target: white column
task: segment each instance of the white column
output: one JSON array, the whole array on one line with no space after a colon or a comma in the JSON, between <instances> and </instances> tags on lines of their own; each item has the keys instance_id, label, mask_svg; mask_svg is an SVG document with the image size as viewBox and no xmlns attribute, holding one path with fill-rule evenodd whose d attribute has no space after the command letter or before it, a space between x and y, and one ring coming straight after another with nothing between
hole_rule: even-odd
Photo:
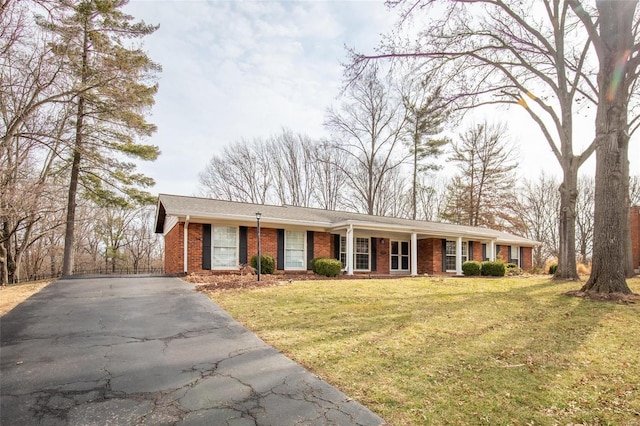
<instances>
[{"instance_id":1,"label":"white column","mask_svg":"<svg viewBox=\"0 0 640 426\"><path fill-rule=\"evenodd\" d=\"M459 275L463 275L462 272L462 238L458 237L456 241L456 275L461 276Z\"/></svg>"},{"instance_id":2,"label":"white column","mask_svg":"<svg viewBox=\"0 0 640 426\"><path fill-rule=\"evenodd\" d=\"M496 252L495 241L493 240L491 240L489 247L489 252L488 256L490 261L495 261L496 259Z\"/></svg>"},{"instance_id":3,"label":"white column","mask_svg":"<svg viewBox=\"0 0 640 426\"><path fill-rule=\"evenodd\" d=\"M188 229L189 225L190 217L188 214L185 219L183 241L184 239L183 246L184 250L183 252L184 268L184 272L188 274Z\"/></svg>"},{"instance_id":4,"label":"white column","mask_svg":"<svg viewBox=\"0 0 640 426\"><path fill-rule=\"evenodd\" d=\"M346 245L347 243L346 252L346 263L347 275L353 275L353 271L354 251L354 244L353 227L354 226L350 225L346 233Z\"/></svg>"},{"instance_id":5,"label":"white column","mask_svg":"<svg viewBox=\"0 0 640 426\"><path fill-rule=\"evenodd\" d=\"M417 270L417 234L412 232L411 237L411 246L410 250L411 262L411 276L416 276L418 275Z\"/></svg>"}]
</instances>

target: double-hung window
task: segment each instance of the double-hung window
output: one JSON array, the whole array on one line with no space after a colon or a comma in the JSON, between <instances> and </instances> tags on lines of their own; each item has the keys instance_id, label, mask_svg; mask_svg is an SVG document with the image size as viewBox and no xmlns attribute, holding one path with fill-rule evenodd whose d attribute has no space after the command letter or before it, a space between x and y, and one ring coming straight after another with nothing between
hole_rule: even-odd
<instances>
[{"instance_id":1,"label":"double-hung window","mask_svg":"<svg viewBox=\"0 0 640 426\"><path fill-rule=\"evenodd\" d=\"M519 267L521 267L520 260L520 247L518 246L510 246L510 251L509 258L510 258L509 262L515 264Z\"/></svg>"},{"instance_id":2,"label":"double-hung window","mask_svg":"<svg viewBox=\"0 0 640 426\"><path fill-rule=\"evenodd\" d=\"M446 271L456 271L456 267L457 241L447 240L446 243L446 250L445 267ZM468 242L463 240L462 245L462 254L461 252L462 263L467 262L468 252Z\"/></svg>"},{"instance_id":3,"label":"double-hung window","mask_svg":"<svg viewBox=\"0 0 640 426\"><path fill-rule=\"evenodd\" d=\"M354 265L354 270L363 271L368 271L370 268L370 238L364 237L356 237L354 240L354 251L353 255ZM346 237L342 236L340 239L340 259L344 268L346 268L346 260L347 244Z\"/></svg>"},{"instance_id":4,"label":"double-hung window","mask_svg":"<svg viewBox=\"0 0 640 426\"><path fill-rule=\"evenodd\" d=\"M305 270L305 231L287 231L285 233L285 270Z\"/></svg>"},{"instance_id":5,"label":"double-hung window","mask_svg":"<svg viewBox=\"0 0 640 426\"><path fill-rule=\"evenodd\" d=\"M232 227L222 227L214 226L212 229L212 269L235 269L238 265L238 228Z\"/></svg>"}]
</instances>

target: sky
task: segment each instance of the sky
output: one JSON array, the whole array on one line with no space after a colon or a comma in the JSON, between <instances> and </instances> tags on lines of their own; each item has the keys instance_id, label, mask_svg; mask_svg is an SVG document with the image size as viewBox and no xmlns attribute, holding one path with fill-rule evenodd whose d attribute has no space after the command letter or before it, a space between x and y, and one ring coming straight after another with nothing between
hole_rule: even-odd
<instances>
[{"instance_id":1,"label":"sky","mask_svg":"<svg viewBox=\"0 0 640 426\"><path fill-rule=\"evenodd\" d=\"M157 181L152 193L199 195L199 175L214 154L220 154L224 147L243 139L268 138L285 128L316 138L329 136L323 125L328 107L338 104L343 81L342 63L348 61L345 46L371 54L383 35L390 32L396 19L395 11L386 9L383 0L277 1L131 0L124 10L138 20L161 25L157 31L144 39L144 49L152 60L164 67L159 76L159 91L149 121L157 125L158 131L146 142L159 146L162 153L156 162L140 164L139 170ZM561 170L541 134L521 110L502 110L493 113L497 119L509 122L511 137L518 146L521 177L536 178L541 170L559 176ZM640 140L631 140L631 174L640 174ZM593 175L595 168L593 158L583 167L583 172ZM576 147L587 146L587 138Z\"/></svg>"}]
</instances>

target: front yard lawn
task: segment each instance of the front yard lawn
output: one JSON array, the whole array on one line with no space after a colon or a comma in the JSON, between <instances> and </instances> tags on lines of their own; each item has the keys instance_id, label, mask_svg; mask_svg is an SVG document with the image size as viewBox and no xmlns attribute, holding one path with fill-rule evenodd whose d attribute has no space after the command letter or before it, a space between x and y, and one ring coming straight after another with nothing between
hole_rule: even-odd
<instances>
[{"instance_id":1,"label":"front yard lawn","mask_svg":"<svg viewBox=\"0 0 640 426\"><path fill-rule=\"evenodd\" d=\"M562 295L581 287L580 282L557 283L546 277L498 279L436 278L416 278L369 280L296 281L273 287L208 292L211 298L261 338L395 425L468 424L506 425L560 425L575 424L598 425L640 425L640 305L588 300ZM632 290L640 294L640 277L628 281Z\"/></svg>"}]
</instances>

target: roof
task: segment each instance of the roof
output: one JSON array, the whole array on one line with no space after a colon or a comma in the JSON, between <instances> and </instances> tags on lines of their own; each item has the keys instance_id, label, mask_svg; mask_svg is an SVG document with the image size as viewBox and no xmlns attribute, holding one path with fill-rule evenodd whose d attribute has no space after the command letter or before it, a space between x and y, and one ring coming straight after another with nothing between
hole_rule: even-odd
<instances>
[{"instance_id":1,"label":"roof","mask_svg":"<svg viewBox=\"0 0 640 426\"><path fill-rule=\"evenodd\" d=\"M166 217L175 217L182 221L201 222L226 221L250 226L256 223L256 213L260 212L262 226L296 226L320 230L337 232L351 226L358 229L366 229L374 231L387 232L417 233L423 236L474 238L478 240L494 240L498 243L531 246L540 244L535 241L515 235L486 228L372 215L358 213L292 206L260 205L256 204L177 195L159 194L157 207L155 233L163 233Z\"/></svg>"}]
</instances>

